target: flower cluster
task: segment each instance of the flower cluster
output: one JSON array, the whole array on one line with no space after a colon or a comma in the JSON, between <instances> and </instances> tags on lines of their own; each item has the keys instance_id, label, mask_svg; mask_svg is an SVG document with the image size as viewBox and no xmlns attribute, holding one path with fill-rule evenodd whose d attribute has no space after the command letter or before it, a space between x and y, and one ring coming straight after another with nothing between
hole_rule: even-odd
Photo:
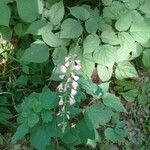
<instances>
[{"instance_id":1,"label":"flower cluster","mask_svg":"<svg viewBox=\"0 0 150 150\"><path fill-rule=\"evenodd\" d=\"M71 106L72 105L75 103L75 95L77 94L78 82L77 82L79 78L78 74L77 76L76 73L76 72L80 70L81 69L81 65L80 60L69 60L71 59L67 57L66 59L65 57L65 64L60 66L59 68L60 72L59 78L65 80L65 83L60 83L58 87L57 88L59 92L63 94L67 92L68 88L69 89L72 91L70 91L69 100L66 102L69 102ZM64 100L64 96L62 94L60 97L59 105L62 106L63 106L65 102ZM71 86L71 89L70 88Z\"/></svg>"}]
</instances>

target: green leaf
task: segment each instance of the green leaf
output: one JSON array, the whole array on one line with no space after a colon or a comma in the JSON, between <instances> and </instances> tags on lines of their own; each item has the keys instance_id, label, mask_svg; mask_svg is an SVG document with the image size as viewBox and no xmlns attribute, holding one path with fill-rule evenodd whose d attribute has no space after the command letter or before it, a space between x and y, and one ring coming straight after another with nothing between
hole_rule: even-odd
<instances>
[{"instance_id":1,"label":"green leaf","mask_svg":"<svg viewBox=\"0 0 150 150\"><path fill-rule=\"evenodd\" d=\"M139 6L140 0L131 0L133 1L129 0L126 0L125 3L125 5L128 9L133 10L137 8Z\"/></svg>"},{"instance_id":2,"label":"green leaf","mask_svg":"<svg viewBox=\"0 0 150 150\"><path fill-rule=\"evenodd\" d=\"M4 143L4 139L2 135L0 133L0 145L3 145Z\"/></svg>"},{"instance_id":3,"label":"green leaf","mask_svg":"<svg viewBox=\"0 0 150 150\"><path fill-rule=\"evenodd\" d=\"M122 15L117 21L115 25L115 28L119 31L124 31L128 30L131 25L132 21L131 14L130 12L127 13Z\"/></svg>"},{"instance_id":4,"label":"green leaf","mask_svg":"<svg viewBox=\"0 0 150 150\"><path fill-rule=\"evenodd\" d=\"M58 104L58 102L59 98L57 93L55 92L50 91L48 88L44 88L39 98L42 103L42 107L45 109L48 109L49 110L57 106Z\"/></svg>"},{"instance_id":5,"label":"green leaf","mask_svg":"<svg viewBox=\"0 0 150 150\"><path fill-rule=\"evenodd\" d=\"M52 47L59 47L61 44L61 42L58 36L52 32L50 28L48 27L46 27L43 32L42 34L42 38L44 42L48 45Z\"/></svg>"},{"instance_id":6,"label":"green leaf","mask_svg":"<svg viewBox=\"0 0 150 150\"><path fill-rule=\"evenodd\" d=\"M12 32L11 28L5 27L0 27L0 35L2 35L2 38L7 41L10 41L12 37Z\"/></svg>"},{"instance_id":7,"label":"green leaf","mask_svg":"<svg viewBox=\"0 0 150 150\"><path fill-rule=\"evenodd\" d=\"M85 53L89 53L93 52L97 47L98 49L98 47L100 43L100 38L95 34L96 35L91 34L89 35L85 38L85 39L83 43L84 53L85 55Z\"/></svg>"},{"instance_id":8,"label":"green leaf","mask_svg":"<svg viewBox=\"0 0 150 150\"><path fill-rule=\"evenodd\" d=\"M94 34L93 33L95 34L98 29L99 25L98 27L98 21L94 18L89 18L85 23L85 27L87 32L90 33Z\"/></svg>"},{"instance_id":9,"label":"green leaf","mask_svg":"<svg viewBox=\"0 0 150 150\"><path fill-rule=\"evenodd\" d=\"M118 97L117 98L114 94L108 93L106 93L102 96L103 102L106 106L114 108L116 111L121 112L126 112L126 111L123 105Z\"/></svg>"},{"instance_id":10,"label":"green leaf","mask_svg":"<svg viewBox=\"0 0 150 150\"><path fill-rule=\"evenodd\" d=\"M141 9L139 10L143 12L142 13L146 14L146 17L149 18L150 16L150 8L149 10L150 6L150 1L149 0L145 0L142 4L139 9Z\"/></svg>"},{"instance_id":11,"label":"green leaf","mask_svg":"<svg viewBox=\"0 0 150 150\"><path fill-rule=\"evenodd\" d=\"M126 136L124 136L125 134L122 135L115 132L116 131L112 128L106 128L105 132L104 132L106 139L112 141L114 143L116 143L124 137ZM121 129L121 131L125 131L122 129ZM126 132L122 132L124 133Z\"/></svg>"},{"instance_id":12,"label":"green leaf","mask_svg":"<svg viewBox=\"0 0 150 150\"><path fill-rule=\"evenodd\" d=\"M94 104L91 106L86 110L85 117L86 122L89 124L89 121L93 126L95 128L99 128L99 125L104 125L109 122L113 113L108 107L106 107L102 104Z\"/></svg>"},{"instance_id":13,"label":"green leaf","mask_svg":"<svg viewBox=\"0 0 150 150\"><path fill-rule=\"evenodd\" d=\"M31 22L35 20L35 18L36 20L38 16L42 13L43 9L43 2L40 0L35 0L29 1L31 0L24 0L26 1L22 0L16 0L17 4L17 7L19 15L21 18L22 19L26 22Z\"/></svg>"},{"instance_id":14,"label":"green leaf","mask_svg":"<svg viewBox=\"0 0 150 150\"><path fill-rule=\"evenodd\" d=\"M6 26L9 27L9 23L11 14L11 12L8 6L4 4L1 3L0 6L0 25Z\"/></svg>"},{"instance_id":15,"label":"green leaf","mask_svg":"<svg viewBox=\"0 0 150 150\"><path fill-rule=\"evenodd\" d=\"M51 112L48 110L43 110L41 114L41 115L43 122L47 123L52 121L53 117Z\"/></svg>"},{"instance_id":16,"label":"green leaf","mask_svg":"<svg viewBox=\"0 0 150 150\"><path fill-rule=\"evenodd\" d=\"M110 79L112 76L113 72L113 68L111 67L107 67L102 65L98 65L97 67L97 71L100 78L103 82L110 80Z\"/></svg>"},{"instance_id":17,"label":"green leaf","mask_svg":"<svg viewBox=\"0 0 150 150\"><path fill-rule=\"evenodd\" d=\"M73 6L75 7L71 7L69 8L71 15L78 19L82 20L86 20L90 17L90 13L83 7L79 6Z\"/></svg>"},{"instance_id":18,"label":"green leaf","mask_svg":"<svg viewBox=\"0 0 150 150\"><path fill-rule=\"evenodd\" d=\"M49 52L48 48L45 44L45 43L39 40L31 44L29 48L25 50L25 51L21 59L23 61L37 63L41 63L47 61L47 60L49 56Z\"/></svg>"},{"instance_id":19,"label":"green leaf","mask_svg":"<svg viewBox=\"0 0 150 150\"><path fill-rule=\"evenodd\" d=\"M143 55L143 56L142 60L145 67L150 68L150 49L146 49L148 50L144 50Z\"/></svg>"},{"instance_id":20,"label":"green leaf","mask_svg":"<svg viewBox=\"0 0 150 150\"><path fill-rule=\"evenodd\" d=\"M108 67L112 67L114 65L115 61L115 60L114 56L116 52L116 48L112 46L108 45L101 45L103 46L99 46L99 48L97 48L94 52L93 57L95 62L101 65L108 66Z\"/></svg>"},{"instance_id":21,"label":"green leaf","mask_svg":"<svg viewBox=\"0 0 150 150\"><path fill-rule=\"evenodd\" d=\"M19 37L24 36L25 33L27 29L27 25L26 25L22 23L20 23L16 24L16 26L14 28L15 32Z\"/></svg>"},{"instance_id":22,"label":"green leaf","mask_svg":"<svg viewBox=\"0 0 150 150\"><path fill-rule=\"evenodd\" d=\"M31 23L31 24L27 30L26 34L27 32L27 34L30 33L28 34L38 35L42 35L44 28L47 24L47 21L43 19L42 20L38 20ZM52 31L52 26L51 29ZM50 26L49 27L50 29Z\"/></svg>"},{"instance_id":23,"label":"green leaf","mask_svg":"<svg viewBox=\"0 0 150 150\"><path fill-rule=\"evenodd\" d=\"M113 0L102 0L102 3L107 6L111 5L111 4Z\"/></svg>"},{"instance_id":24,"label":"green leaf","mask_svg":"<svg viewBox=\"0 0 150 150\"><path fill-rule=\"evenodd\" d=\"M117 62L121 61L128 60L131 58L131 54L133 53L137 53L137 46L134 39L132 37L129 33L125 32L121 32L120 34L119 32L119 38L121 42L121 45L119 49L117 50L116 59Z\"/></svg>"},{"instance_id":25,"label":"green leaf","mask_svg":"<svg viewBox=\"0 0 150 150\"><path fill-rule=\"evenodd\" d=\"M70 39L77 38L82 34L83 30L82 26L81 26L80 22L74 19L69 18L65 20L64 20L62 24L61 25L61 30L60 37L63 38Z\"/></svg>"},{"instance_id":26,"label":"green leaf","mask_svg":"<svg viewBox=\"0 0 150 150\"><path fill-rule=\"evenodd\" d=\"M64 64L65 62L65 58L67 55L67 49L64 47L59 47L55 49L53 53L53 60L56 65L60 64Z\"/></svg>"},{"instance_id":27,"label":"green leaf","mask_svg":"<svg viewBox=\"0 0 150 150\"><path fill-rule=\"evenodd\" d=\"M39 126L37 127L33 130L32 131L30 141L32 146L38 150L45 150L47 144L48 145L50 142L50 138L48 132L52 132L50 130L48 131L45 127Z\"/></svg>"},{"instance_id":28,"label":"green leaf","mask_svg":"<svg viewBox=\"0 0 150 150\"><path fill-rule=\"evenodd\" d=\"M121 61L123 62L118 62L116 67L115 74L116 78L120 80L124 79L125 78L133 78L136 77L134 78L138 77L138 76L137 72L135 68L130 62L126 61Z\"/></svg>"},{"instance_id":29,"label":"green leaf","mask_svg":"<svg viewBox=\"0 0 150 150\"><path fill-rule=\"evenodd\" d=\"M95 62L93 60L92 55L93 54L89 53L85 55L82 55L81 59L80 57L81 63L81 68L82 66L81 73L85 78L89 77L87 78L91 79L91 76L95 66Z\"/></svg>"},{"instance_id":30,"label":"green leaf","mask_svg":"<svg viewBox=\"0 0 150 150\"><path fill-rule=\"evenodd\" d=\"M49 11L49 18L51 23L55 25L59 24L63 18L64 16L64 8L63 1L59 1L61 2L56 3L53 5L52 6Z\"/></svg>"},{"instance_id":31,"label":"green leaf","mask_svg":"<svg viewBox=\"0 0 150 150\"><path fill-rule=\"evenodd\" d=\"M13 142L17 142L15 141L20 140L29 132L29 129L27 125L25 124L21 124L17 129L17 130L13 136L12 139Z\"/></svg>"},{"instance_id":32,"label":"green leaf","mask_svg":"<svg viewBox=\"0 0 150 150\"><path fill-rule=\"evenodd\" d=\"M29 115L28 118L28 126L31 128L35 126L39 121L39 116L37 114L33 113Z\"/></svg>"},{"instance_id":33,"label":"green leaf","mask_svg":"<svg viewBox=\"0 0 150 150\"><path fill-rule=\"evenodd\" d=\"M101 38L104 43L107 43L111 45L116 45L120 44L120 40L117 36L113 30L105 30L107 31L103 31L101 35Z\"/></svg>"}]
</instances>

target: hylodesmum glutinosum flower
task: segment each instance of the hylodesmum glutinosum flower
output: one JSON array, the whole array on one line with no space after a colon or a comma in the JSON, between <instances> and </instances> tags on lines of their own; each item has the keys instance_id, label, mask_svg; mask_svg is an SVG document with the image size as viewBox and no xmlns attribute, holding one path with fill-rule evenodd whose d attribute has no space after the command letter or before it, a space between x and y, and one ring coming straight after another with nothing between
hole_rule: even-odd
<instances>
[{"instance_id":1,"label":"hylodesmum glutinosum flower","mask_svg":"<svg viewBox=\"0 0 150 150\"><path fill-rule=\"evenodd\" d=\"M75 97L77 93L78 83L77 81L79 80L79 76L75 74L81 69L81 65L80 60L73 60L69 57L66 57L65 59L65 63L63 65L59 66L60 73L59 78L63 80L64 80L57 88L60 93L60 97L59 106L63 106L67 104L68 102L71 105L75 104ZM66 97L65 94L69 95L66 99ZM69 92L68 91L70 91L70 95Z\"/></svg>"}]
</instances>

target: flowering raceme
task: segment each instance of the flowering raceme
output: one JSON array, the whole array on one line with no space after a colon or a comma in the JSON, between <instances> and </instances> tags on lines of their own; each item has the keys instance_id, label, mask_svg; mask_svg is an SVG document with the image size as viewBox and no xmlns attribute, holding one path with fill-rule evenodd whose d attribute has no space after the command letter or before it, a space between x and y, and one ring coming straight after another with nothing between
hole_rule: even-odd
<instances>
[{"instance_id":1,"label":"flowering raceme","mask_svg":"<svg viewBox=\"0 0 150 150\"><path fill-rule=\"evenodd\" d=\"M65 60L65 64L60 66L59 69L60 73L59 77L60 79L64 79L65 81L64 83L60 83L58 87L57 88L57 89L60 93L61 94L59 104L59 106L63 106L67 103L65 102L69 102L70 105L73 105L75 102L75 96L77 93L78 83L77 81L79 80L79 76L75 74L77 73L76 72L80 70L81 69L81 65L80 60L73 60L73 61L68 57L66 57ZM67 101L64 100L64 96L63 96L68 90L69 88L70 93L69 97Z\"/></svg>"}]
</instances>

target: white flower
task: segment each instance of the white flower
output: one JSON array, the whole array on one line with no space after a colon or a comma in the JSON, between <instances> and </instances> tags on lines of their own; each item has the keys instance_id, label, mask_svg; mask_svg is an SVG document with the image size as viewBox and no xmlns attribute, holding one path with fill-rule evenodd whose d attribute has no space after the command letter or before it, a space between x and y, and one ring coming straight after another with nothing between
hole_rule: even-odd
<instances>
[{"instance_id":1,"label":"white flower","mask_svg":"<svg viewBox=\"0 0 150 150\"><path fill-rule=\"evenodd\" d=\"M67 72L67 68L63 65L61 65L60 68L61 73L63 73L63 74Z\"/></svg>"},{"instance_id":2,"label":"white flower","mask_svg":"<svg viewBox=\"0 0 150 150\"><path fill-rule=\"evenodd\" d=\"M80 78L79 77L75 75L73 74L75 73L71 73L71 77L76 81Z\"/></svg>"},{"instance_id":3,"label":"white flower","mask_svg":"<svg viewBox=\"0 0 150 150\"><path fill-rule=\"evenodd\" d=\"M75 103L75 99L71 97L70 97L69 101L70 105L73 105Z\"/></svg>"},{"instance_id":4,"label":"white flower","mask_svg":"<svg viewBox=\"0 0 150 150\"><path fill-rule=\"evenodd\" d=\"M70 64L69 61L65 63L65 67L69 67Z\"/></svg>"},{"instance_id":5,"label":"white flower","mask_svg":"<svg viewBox=\"0 0 150 150\"><path fill-rule=\"evenodd\" d=\"M62 83L60 84L59 85L57 88L58 91L61 92L63 91L63 84Z\"/></svg>"},{"instance_id":6,"label":"white flower","mask_svg":"<svg viewBox=\"0 0 150 150\"><path fill-rule=\"evenodd\" d=\"M72 86L75 90L76 88L77 90L78 84L77 82L73 80L72 82Z\"/></svg>"},{"instance_id":7,"label":"white flower","mask_svg":"<svg viewBox=\"0 0 150 150\"><path fill-rule=\"evenodd\" d=\"M62 106L64 103L62 96L61 98L60 96L59 106Z\"/></svg>"},{"instance_id":8,"label":"white flower","mask_svg":"<svg viewBox=\"0 0 150 150\"><path fill-rule=\"evenodd\" d=\"M71 89L71 97L74 97L77 93L78 92L74 89Z\"/></svg>"},{"instance_id":9,"label":"white flower","mask_svg":"<svg viewBox=\"0 0 150 150\"><path fill-rule=\"evenodd\" d=\"M65 75L59 75L60 80L61 79L64 79Z\"/></svg>"},{"instance_id":10,"label":"white flower","mask_svg":"<svg viewBox=\"0 0 150 150\"><path fill-rule=\"evenodd\" d=\"M81 69L81 64L80 60L75 60L75 62L74 69L78 71L79 70Z\"/></svg>"}]
</instances>

